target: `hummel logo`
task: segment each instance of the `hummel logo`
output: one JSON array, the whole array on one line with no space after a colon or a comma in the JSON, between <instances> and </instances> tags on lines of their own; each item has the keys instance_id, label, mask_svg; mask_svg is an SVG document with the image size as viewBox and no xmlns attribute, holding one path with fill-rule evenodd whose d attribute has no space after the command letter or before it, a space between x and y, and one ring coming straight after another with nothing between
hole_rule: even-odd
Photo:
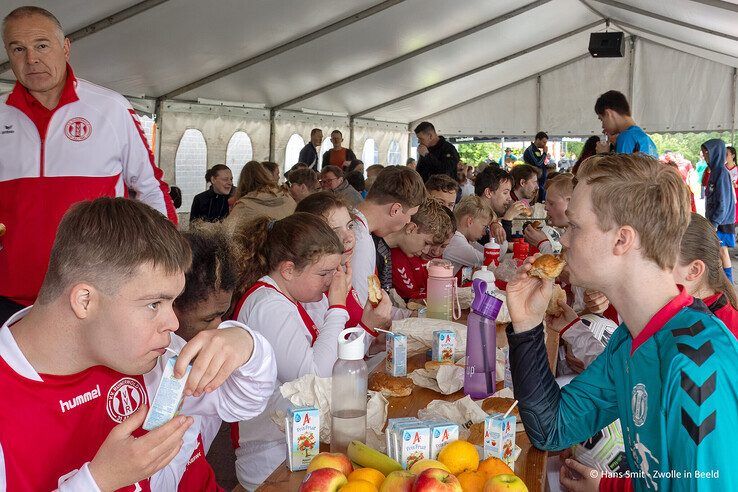
<instances>
[{"instance_id":1,"label":"hummel logo","mask_svg":"<svg viewBox=\"0 0 738 492\"><path fill-rule=\"evenodd\" d=\"M4 129L0 134L10 134L14 133L13 126L14 125L4 125Z\"/></svg>"},{"instance_id":2,"label":"hummel logo","mask_svg":"<svg viewBox=\"0 0 738 492\"><path fill-rule=\"evenodd\" d=\"M59 400L62 412L63 413L67 412L80 405L88 402L101 396L99 385L96 385L95 389L93 389L66 401Z\"/></svg>"}]
</instances>

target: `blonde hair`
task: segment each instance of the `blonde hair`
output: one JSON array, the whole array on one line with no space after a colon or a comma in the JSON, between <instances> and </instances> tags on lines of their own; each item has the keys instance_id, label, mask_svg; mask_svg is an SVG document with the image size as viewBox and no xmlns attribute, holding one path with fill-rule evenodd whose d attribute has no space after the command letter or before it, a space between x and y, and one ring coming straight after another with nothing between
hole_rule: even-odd
<instances>
[{"instance_id":1,"label":"blonde hair","mask_svg":"<svg viewBox=\"0 0 738 492\"><path fill-rule=\"evenodd\" d=\"M463 197L454 208L454 215L459 224L463 218L470 215L473 218L484 216L488 217L490 221L496 218L496 216L493 210L487 201L480 197L475 195Z\"/></svg>"},{"instance_id":2,"label":"blonde hair","mask_svg":"<svg viewBox=\"0 0 738 492\"><path fill-rule=\"evenodd\" d=\"M720 243L714 229L709 221L696 213L692 213L690 222L681 242L679 256L679 264L685 266L697 260L702 261L706 268L706 274L703 280L709 288L715 291L724 293L733 307L738 309L738 304L735 291L724 271L720 254Z\"/></svg>"},{"instance_id":3,"label":"blonde hair","mask_svg":"<svg viewBox=\"0 0 738 492\"><path fill-rule=\"evenodd\" d=\"M630 226L638 233L643 256L657 264L661 269L672 270L676 262L681 241L690 221L690 204L688 190L677 171L648 156L641 154L611 154L589 158L583 162L578 172L575 183L582 182L591 187L591 201L598 225L602 231L626 225Z\"/></svg>"},{"instance_id":4,"label":"blonde hair","mask_svg":"<svg viewBox=\"0 0 738 492\"><path fill-rule=\"evenodd\" d=\"M564 197L571 197L574 187L574 174L564 173L563 174L559 174L548 180L545 185L545 189L547 193L555 192L558 193Z\"/></svg>"},{"instance_id":5,"label":"blonde hair","mask_svg":"<svg viewBox=\"0 0 738 492\"><path fill-rule=\"evenodd\" d=\"M427 198L420 206L418 212L412 216L411 221L418 226L418 233L432 233L434 244L442 244L454 234L455 228L450 217L450 212L443 206L439 200L432 198Z\"/></svg>"}]
</instances>

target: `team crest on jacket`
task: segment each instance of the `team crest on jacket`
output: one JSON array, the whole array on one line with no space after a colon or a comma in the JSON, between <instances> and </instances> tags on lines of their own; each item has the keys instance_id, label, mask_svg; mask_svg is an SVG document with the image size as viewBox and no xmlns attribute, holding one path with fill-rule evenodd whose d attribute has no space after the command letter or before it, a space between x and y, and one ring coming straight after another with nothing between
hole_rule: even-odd
<instances>
[{"instance_id":1,"label":"team crest on jacket","mask_svg":"<svg viewBox=\"0 0 738 492\"><path fill-rule=\"evenodd\" d=\"M73 141L82 141L87 139L92 134L92 127L89 121L81 117L75 117L66 122L64 127L66 136Z\"/></svg>"},{"instance_id":2,"label":"team crest on jacket","mask_svg":"<svg viewBox=\"0 0 738 492\"><path fill-rule=\"evenodd\" d=\"M133 413L142 405L146 403L147 399L145 390L137 380L127 377L123 377L111 386L108 392L106 405L108 414L113 421L120 423Z\"/></svg>"},{"instance_id":3,"label":"team crest on jacket","mask_svg":"<svg viewBox=\"0 0 738 492\"><path fill-rule=\"evenodd\" d=\"M648 396L645 385L641 383L634 385L632 392L632 397L631 401L633 420L634 424L639 427L645 423L648 409Z\"/></svg>"}]
</instances>

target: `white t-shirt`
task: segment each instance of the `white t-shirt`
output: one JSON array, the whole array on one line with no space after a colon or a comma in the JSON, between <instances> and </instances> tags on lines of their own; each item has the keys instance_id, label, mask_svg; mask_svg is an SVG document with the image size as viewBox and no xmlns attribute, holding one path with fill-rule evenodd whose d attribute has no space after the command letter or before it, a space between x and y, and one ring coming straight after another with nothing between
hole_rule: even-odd
<instances>
[{"instance_id":1,"label":"white t-shirt","mask_svg":"<svg viewBox=\"0 0 738 492\"><path fill-rule=\"evenodd\" d=\"M453 236L447 247L443 253L443 258L453 263L454 268L453 272L455 276L462 267L481 267L484 259L484 247L477 242L469 242L461 232L456 231Z\"/></svg>"}]
</instances>

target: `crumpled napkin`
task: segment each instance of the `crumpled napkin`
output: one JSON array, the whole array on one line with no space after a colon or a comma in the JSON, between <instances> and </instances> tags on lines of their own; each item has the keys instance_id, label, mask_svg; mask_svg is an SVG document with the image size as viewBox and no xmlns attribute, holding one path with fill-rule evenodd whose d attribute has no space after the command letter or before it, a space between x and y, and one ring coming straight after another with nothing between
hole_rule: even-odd
<instances>
[{"instance_id":1,"label":"crumpled napkin","mask_svg":"<svg viewBox=\"0 0 738 492\"><path fill-rule=\"evenodd\" d=\"M407 354L408 358L418 354L425 353L428 349L432 348L433 342L433 332L437 330L453 330L456 334L456 352L459 354L464 354L466 350L466 326L460 323L430 318L407 318L393 321L391 332L403 334L407 336Z\"/></svg>"},{"instance_id":2,"label":"crumpled napkin","mask_svg":"<svg viewBox=\"0 0 738 492\"><path fill-rule=\"evenodd\" d=\"M456 392L463 388L464 380L464 372L465 368L461 366L448 364L439 366L436 370L427 370L423 368L417 369L408 375L413 380L414 384L427 388L445 395L451 394Z\"/></svg>"},{"instance_id":3,"label":"crumpled napkin","mask_svg":"<svg viewBox=\"0 0 738 492\"><path fill-rule=\"evenodd\" d=\"M279 388L282 396L295 406L313 406L319 409L321 426L320 431L321 442L330 443L331 423L330 403L332 378L320 378L313 374L307 374L296 380L285 383ZM368 391L367 412L367 444L371 443L378 446L383 443L384 439L380 437L387 418L387 411L388 401L380 392ZM284 421L285 413L278 410L271 418L284 432Z\"/></svg>"},{"instance_id":4,"label":"crumpled napkin","mask_svg":"<svg viewBox=\"0 0 738 492\"><path fill-rule=\"evenodd\" d=\"M467 440L470 434L469 429L471 425L484 422L488 414L481 407L481 402L476 402L469 396L465 396L464 398L451 402L440 400L435 400L430 402L425 409L421 409L418 413L418 418L422 420L448 420L459 425L460 439Z\"/></svg>"}]
</instances>

